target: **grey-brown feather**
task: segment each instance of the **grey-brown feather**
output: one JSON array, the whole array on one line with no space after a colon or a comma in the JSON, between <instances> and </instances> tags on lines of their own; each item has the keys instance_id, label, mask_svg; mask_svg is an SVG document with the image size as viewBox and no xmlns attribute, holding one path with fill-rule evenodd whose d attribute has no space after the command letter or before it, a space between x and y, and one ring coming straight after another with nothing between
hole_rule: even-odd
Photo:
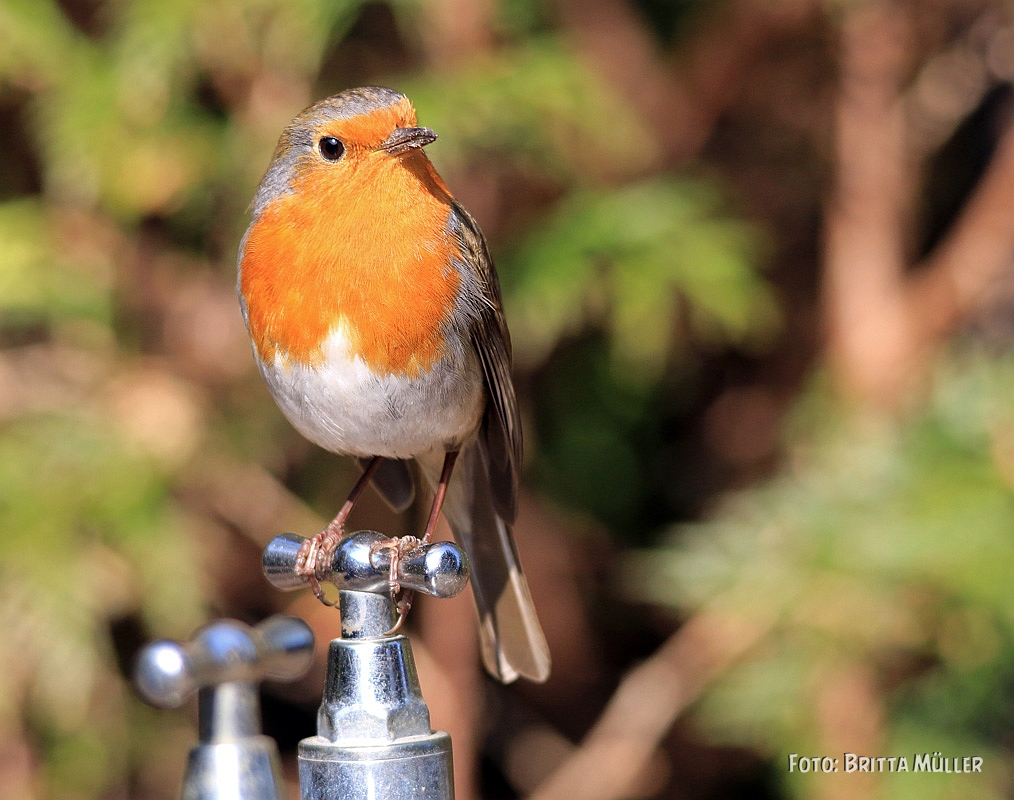
<instances>
[{"instance_id":1,"label":"grey-brown feather","mask_svg":"<svg viewBox=\"0 0 1014 800\"><path fill-rule=\"evenodd\" d=\"M465 549L470 561L472 590L479 616L481 651L485 667L495 678L509 683L521 676L538 683L547 680L551 667L550 653L536 614L514 545L510 527L493 506L492 486L478 443L468 445L459 457L444 506L444 512L459 544ZM435 451L419 458L420 465L431 486L436 486L443 456Z\"/></svg>"},{"instance_id":2,"label":"grey-brown feather","mask_svg":"<svg viewBox=\"0 0 1014 800\"><path fill-rule=\"evenodd\" d=\"M410 507L415 497L415 489L414 480L407 461L396 459L384 459L378 466L373 475L371 481L384 499L395 512L402 513ZM372 460L371 458L358 458L357 462L361 470L365 471Z\"/></svg>"},{"instance_id":3,"label":"grey-brown feather","mask_svg":"<svg viewBox=\"0 0 1014 800\"><path fill-rule=\"evenodd\" d=\"M487 401L476 439L460 455L444 509L456 538L466 551L471 562L471 582L479 617L483 660L489 672L506 683L522 676L535 681L546 681L550 670L550 655L520 565L510 527L516 518L523 449L520 417L511 374L511 345L503 310L499 282L484 239L473 217L454 201L448 228L457 237L462 258L457 263L462 279L460 296L468 299L461 311L469 338L480 363ZM435 454L419 459L427 478L435 486L440 464Z\"/></svg>"},{"instance_id":4,"label":"grey-brown feather","mask_svg":"<svg viewBox=\"0 0 1014 800\"><path fill-rule=\"evenodd\" d=\"M464 275L475 283L470 295L478 299L471 310L473 316L470 335L479 359L489 399L479 430L479 444L490 480L493 505L499 515L509 524L515 520L517 512L520 468L523 457L523 443L518 406L511 376L511 345L503 311L499 282L484 240L476 222L465 209L455 202L452 209L451 226L461 245Z\"/></svg>"}]
</instances>

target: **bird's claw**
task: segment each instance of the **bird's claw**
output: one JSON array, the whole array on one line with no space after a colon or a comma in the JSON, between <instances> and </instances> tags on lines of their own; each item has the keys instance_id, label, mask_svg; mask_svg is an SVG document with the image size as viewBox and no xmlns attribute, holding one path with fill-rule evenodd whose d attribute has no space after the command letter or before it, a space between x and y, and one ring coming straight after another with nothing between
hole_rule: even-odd
<instances>
[{"instance_id":1,"label":"bird's claw","mask_svg":"<svg viewBox=\"0 0 1014 800\"><path fill-rule=\"evenodd\" d=\"M342 531L330 525L322 531L303 542L296 557L295 572L305 577L315 597L325 605L334 607L337 603L327 598L321 584L329 574L336 549L342 538ZM411 589L403 591L398 577L401 559L427 541L413 536L391 538L371 546L371 562L380 552L386 552L388 559L388 588L397 612L397 621L385 635L393 635L401 628L412 605L414 593Z\"/></svg>"},{"instance_id":2,"label":"bird's claw","mask_svg":"<svg viewBox=\"0 0 1014 800\"><path fill-rule=\"evenodd\" d=\"M296 556L295 573L306 577L315 597L324 605L333 607L337 604L327 598L321 584L329 573L334 554L344 532L339 528L334 530L332 525L305 541Z\"/></svg>"},{"instance_id":3,"label":"bird's claw","mask_svg":"<svg viewBox=\"0 0 1014 800\"><path fill-rule=\"evenodd\" d=\"M399 599L398 595L401 591L401 586L398 578L400 561L404 556L425 542L414 536L395 537L371 547L371 557L382 551L387 551L389 555L388 574L388 585L392 601L396 606L398 617L394 625L384 635L393 635L401 628L411 607L414 594L411 590L404 591Z\"/></svg>"}]
</instances>

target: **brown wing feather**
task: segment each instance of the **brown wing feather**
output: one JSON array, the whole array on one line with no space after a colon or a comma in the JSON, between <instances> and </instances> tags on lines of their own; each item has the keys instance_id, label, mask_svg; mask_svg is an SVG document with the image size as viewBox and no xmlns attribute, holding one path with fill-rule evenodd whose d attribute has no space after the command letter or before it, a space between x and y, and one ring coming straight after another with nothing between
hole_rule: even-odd
<instances>
[{"instance_id":1,"label":"brown wing feather","mask_svg":"<svg viewBox=\"0 0 1014 800\"><path fill-rule=\"evenodd\" d=\"M470 557L473 594L478 609L483 660L491 674L507 683L521 676L537 681L547 680L551 665L550 654L515 550L510 526L517 514L519 472L522 460L522 438L517 403L511 376L511 347L501 302L500 286L483 238L473 218L455 202L450 224L461 245L462 298L466 304L463 321L480 363L488 399L476 441L463 449L443 508L455 536ZM435 486L442 466L442 454L432 453L419 458L423 472Z\"/></svg>"},{"instance_id":2,"label":"brown wing feather","mask_svg":"<svg viewBox=\"0 0 1014 800\"><path fill-rule=\"evenodd\" d=\"M467 211L455 202L453 207L464 258L471 278L475 281L479 302L473 310L474 320L471 330L472 342L480 361L489 400L480 428L479 440L489 475L494 506L498 514L508 523L512 523L517 515L519 473L523 455L522 438L518 406L511 376L511 344L503 312L499 281L483 237L476 222Z\"/></svg>"},{"instance_id":3,"label":"brown wing feather","mask_svg":"<svg viewBox=\"0 0 1014 800\"><path fill-rule=\"evenodd\" d=\"M408 509L411 505L415 496L415 487L412 474L406 461L391 459L383 459L372 477L372 482L381 495L394 511L400 513ZM371 458L360 458L356 460L361 471L365 471L372 460Z\"/></svg>"}]
</instances>

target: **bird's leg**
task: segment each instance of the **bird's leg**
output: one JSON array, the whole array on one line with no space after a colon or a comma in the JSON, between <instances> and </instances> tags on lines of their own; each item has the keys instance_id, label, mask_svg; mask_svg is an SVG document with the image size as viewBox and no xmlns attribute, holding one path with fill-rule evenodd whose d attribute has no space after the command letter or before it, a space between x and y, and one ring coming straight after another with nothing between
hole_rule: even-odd
<instances>
[{"instance_id":1,"label":"bird's leg","mask_svg":"<svg viewBox=\"0 0 1014 800\"><path fill-rule=\"evenodd\" d=\"M304 542L297 555L295 569L296 573L307 577L315 596L322 602L331 605L324 597L320 584L330 565L335 549L343 536L345 523L354 506L382 461L384 457L376 456L370 462L354 485L337 515L323 530Z\"/></svg>"},{"instance_id":2,"label":"bird's leg","mask_svg":"<svg viewBox=\"0 0 1014 800\"><path fill-rule=\"evenodd\" d=\"M396 623L385 635L393 635L401 628L412 605L414 592L410 590L404 592L400 598L396 598L401 588L398 579L398 567L400 559L416 547L429 543L435 530L446 495L458 451L448 451L445 456L440 478L434 496L424 533L421 539L411 536L400 537L380 546L391 551L388 582L392 600L396 602L398 617Z\"/></svg>"},{"instance_id":3,"label":"bird's leg","mask_svg":"<svg viewBox=\"0 0 1014 800\"><path fill-rule=\"evenodd\" d=\"M445 457L439 482L435 492L429 515L422 539L422 543L429 543L435 529L446 495L449 482L452 474L458 451L447 451Z\"/></svg>"}]
</instances>

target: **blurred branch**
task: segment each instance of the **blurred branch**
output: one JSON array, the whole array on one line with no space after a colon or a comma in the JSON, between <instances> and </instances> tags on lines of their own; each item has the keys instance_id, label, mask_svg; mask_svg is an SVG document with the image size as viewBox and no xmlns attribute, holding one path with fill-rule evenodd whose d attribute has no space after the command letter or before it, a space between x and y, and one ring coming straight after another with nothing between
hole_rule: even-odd
<instances>
[{"instance_id":1,"label":"blurred branch","mask_svg":"<svg viewBox=\"0 0 1014 800\"><path fill-rule=\"evenodd\" d=\"M1008 129L999 142L991 162L952 230L910 278L905 252L915 188L911 131L900 89L911 57L911 22L902 11L885 3L852 10L843 27L840 83L836 114L836 188L826 214L825 293L829 354L841 390L849 397L887 408L897 407L912 388L917 387L941 342L974 308L994 279L1009 265L1014 251L1014 220L1009 211L1014 203L1014 130Z\"/></svg>"},{"instance_id":2,"label":"blurred branch","mask_svg":"<svg viewBox=\"0 0 1014 800\"><path fill-rule=\"evenodd\" d=\"M742 78L772 37L805 21L820 4L807 0L773 3L755 0L739 0L733 3L686 45L688 51L677 64L669 64L631 4L622 0L604 0L591 4L575 0L553 0L553 5L581 51L599 74L638 109L654 130L670 163L685 163L696 157L721 113L735 97Z\"/></svg>"},{"instance_id":3,"label":"blurred branch","mask_svg":"<svg viewBox=\"0 0 1014 800\"><path fill-rule=\"evenodd\" d=\"M998 145L991 164L949 235L935 250L912 281L908 292L909 316L918 333L923 350L931 350L964 317L974 308L990 285L1010 263L1014 250L1014 175L1014 126L1008 126Z\"/></svg>"},{"instance_id":4,"label":"blurred branch","mask_svg":"<svg viewBox=\"0 0 1014 800\"><path fill-rule=\"evenodd\" d=\"M898 95L910 53L910 22L902 11L887 4L869 4L852 11L846 19L841 36L840 82L835 112L836 139L834 152L837 184L826 212L825 297L831 362L843 391L848 395L896 402L907 384L905 369L909 347L902 297L904 230L913 179L906 156L906 120Z\"/></svg>"},{"instance_id":5,"label":"blurred branch","mask_svg":"<svg viewBox=\"0 0 1014 800\"><path fill-rule=\"evenodd\" d=\"M690 619L647 660L627 673L598 721L579 748L530 796L530 800L570 800L576 796L586 800L617 800L634 796L659 743L680 714L716 678L751 649L770 629L773 621L747 620L705 610Z\"/></svg>"},{"instance_id":6,"label":"blurred branch","mask_svg":"<svg viewBox=\"0 0 1014 800\"><path fill-rule=\"evenodd\" d=\"M865 754L883 752L881 731L883 722L882 704L876 686L876 676L868 664L842 664L824 680L817 697L817 720L824 752ZM874 772L849 774L846 779L823 782L818 796L823 800L852 800L877 796L878 781Z\"/></svg>"},{"instance_id":7,"label":"blurred branch","mask_svg":"<svg viewBox=\"0 0 1014 800\"><path fill-rule=\"evenodd\" d=\"M210 459L187 481L182 491L183 498L190 506L228 525L260 551L278 531L295 530L317 530L323 527L324 522L270 473L258 466L239 463L220 458Z\"/></svg>"},{"instance_id":8,"label":"blurred branch","mask_svg":"<svg viewBox=\"0 0 1014 800\"><path fill-rule=\"evenodd\" d=\"M420 5L421 19L421 31L426 47L428 60L439 68L448 68L488 51L492 43L492 20L495 9L491 0L435 0Z\"/></svg>"}]
</instances>

